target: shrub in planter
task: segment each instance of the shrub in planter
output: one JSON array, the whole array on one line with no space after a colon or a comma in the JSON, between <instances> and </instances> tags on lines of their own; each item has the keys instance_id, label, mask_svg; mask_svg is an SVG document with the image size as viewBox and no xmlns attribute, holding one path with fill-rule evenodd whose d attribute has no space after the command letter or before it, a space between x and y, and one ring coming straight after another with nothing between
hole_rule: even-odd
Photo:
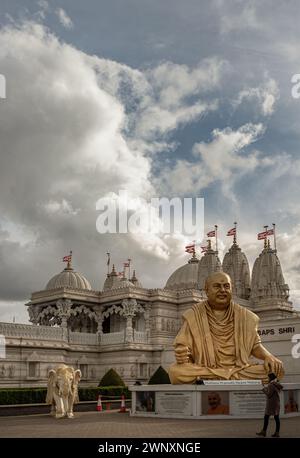
<instances>
[{"instance_id":1,"label":"shrub in planter","mask_svg":"<svg viewBox=\"0 0 300 458\"><path fill-rule=\"evenodd\" d=\"M171 383L168 374L162 366L159 366L159 367L150 378L148 383L149 385L160 384L169 384Z\"/></svg>"},{"instance_id":2,"label":"shrub in planter","mask_svg":"<svg viewBox=\"0 0 300 458\"><path fill-rule=\"evenodd\" d=\"M121 377L120 376L114 369L110 369L102 378L98 386L100 387L105 386L105 387L112 386L125 386L125 384Z\"/></svg>"}]
</instances>

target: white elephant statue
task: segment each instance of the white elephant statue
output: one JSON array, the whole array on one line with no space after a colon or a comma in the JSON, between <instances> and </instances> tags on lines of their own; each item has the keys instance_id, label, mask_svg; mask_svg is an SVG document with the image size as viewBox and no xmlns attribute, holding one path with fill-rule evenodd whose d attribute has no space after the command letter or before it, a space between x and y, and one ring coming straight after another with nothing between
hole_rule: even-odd
<instances>
[{"instance_id":1,"label":"white elephant statue","mask_svg":"<svg viewBox=\"0 0 300 458\"><path fill-rule=\"evenodd\" d=\"M81 378L81 370L76 370L72 367L63 364L58 366L54 369L49 371L48 378L48 385L47 390L46 403L52 405L51 414L55 415L56 418L62 418L66 416L69 418L74 418L73 409L73 404L79 402L78 393L78 384Z\"/></svg>"}]
</instances>

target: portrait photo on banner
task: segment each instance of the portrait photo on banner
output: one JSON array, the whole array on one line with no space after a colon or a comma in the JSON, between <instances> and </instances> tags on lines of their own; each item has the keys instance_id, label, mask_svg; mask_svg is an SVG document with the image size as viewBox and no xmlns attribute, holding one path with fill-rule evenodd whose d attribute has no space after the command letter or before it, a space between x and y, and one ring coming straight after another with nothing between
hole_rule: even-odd
<instances>
[{"instance_id":1,"label":"portrait photo on banner","mask_svg":"<svg viewBox=\"0 0 300 458\"><path fill-rule=\"evenodd\" d=\"M298 390L289 390L284 392L284 413L286 414L299 412L299 403L300 391Z\"/></svg>"},{"instance_id":2,"label":"portrait photo on banner","mask_svg":"<svg viewBox=\"0 0 300 458\"><path fill-rule=\"evenodd\" d=\"M207 392L202 392L202 415L229 415L229 393L220 391L211 391Z\"/></svg>"}]
</instances>

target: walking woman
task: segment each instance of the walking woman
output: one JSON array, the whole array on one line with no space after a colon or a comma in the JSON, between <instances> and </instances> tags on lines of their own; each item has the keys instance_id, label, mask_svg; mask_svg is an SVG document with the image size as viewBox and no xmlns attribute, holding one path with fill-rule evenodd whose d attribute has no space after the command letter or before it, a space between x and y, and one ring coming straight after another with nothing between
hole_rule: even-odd
<instances>
[{"instance_id":1,"label":"walking woman","mask_svg":"<svg viewBox=\"0 0 300 458\"><path fill-rule=\"evenodd\" d=\"M274 416L275 421L276 425L276 429L272 437L279 437L280 427L280 421L279 417L280 407L280 391L284 388L278 381L274 373L268 374L269 381L268 385L263 387L263 391L267 397L263 429L256 435L259 436L266 437L267 430L270 416Z\"/></svg>"}]
</instances>

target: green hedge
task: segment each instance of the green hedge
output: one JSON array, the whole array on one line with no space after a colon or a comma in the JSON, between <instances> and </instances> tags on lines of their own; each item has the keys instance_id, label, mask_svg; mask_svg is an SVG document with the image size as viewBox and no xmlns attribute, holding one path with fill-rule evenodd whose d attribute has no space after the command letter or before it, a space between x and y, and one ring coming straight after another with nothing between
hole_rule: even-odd
<instances>
[{"instance_id":1,"label":"green hedge","mask_svg":"<svg viewBox=\"0 0 300 458\"><path fill-rule=\"evenodd\" d=\"M47 388L4 388L0 390L0 405L25 404L44 403L46 398ZM96 401L100 393L103 397L103 401L111 397L112 401L115 397L120 398L123 393L127 399L131 399L131 393L128 389L128 387L118 386L120 387L112 386L114 387L107 386L109 387L95 387L79 388L79 397L80 401Z\"/></svg>"},{"instance_id":2,"label":"green hedge","mask_svg":"<svg viewBox=\"0 0 300 458\"><path fill-rule=\"evenodd\" d=\"M98 386L100 387L103 386L107 386L111 387L114 386L116 387L125 386L125 384L123 380L120 376L115 370L111 368L102 378Z\"/></svg>"},{"instance_id":3,"label":"green hedge","mask_svg":"<svg viewBox=\"0 0 300 458\"><path fill-rule=\"evenodd\" d=\"M0 405L21 404L25 404L44 403L46 398L47 388L25 388L23 389L19 388L14 389L0 389Z\"/></svg>"},{"instance_id":4,"label":"green hedge","mask_svg":"<svg viewBox=\"0 0 300 458\"><path fill-rule=\"evenodd\" d=\"M97 400L99 393L103 398L103 400L107 399L110 397L113 401L114 397L120 398L123 393L126 399L131 399L131 393L127 387L123 386L106 386L104 387L79 388L79 397L80 401L84 401Z\"/></svg>"}]
</instances>

